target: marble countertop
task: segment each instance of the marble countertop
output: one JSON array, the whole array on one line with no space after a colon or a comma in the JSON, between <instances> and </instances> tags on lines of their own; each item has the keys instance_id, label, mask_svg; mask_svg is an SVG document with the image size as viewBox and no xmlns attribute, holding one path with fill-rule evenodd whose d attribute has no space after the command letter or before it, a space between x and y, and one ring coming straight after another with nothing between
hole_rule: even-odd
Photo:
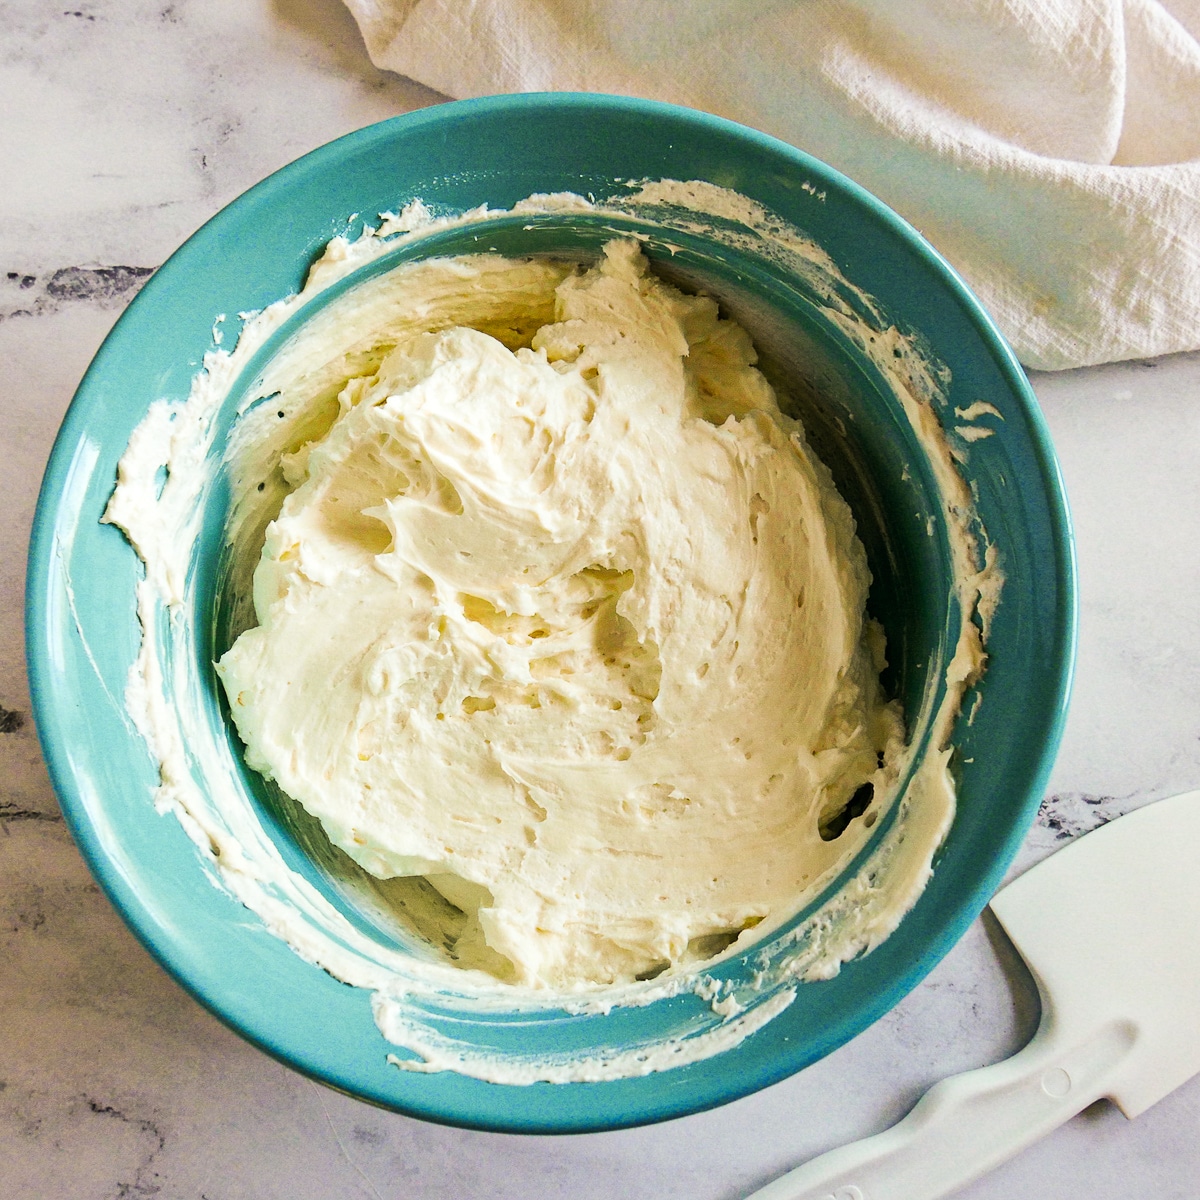
<instances>
[{"instance_id":1,"label":"marble countertop","mask_svg":"<svg viewBox=\"0 0 1200 1200\"><path fill-rule=\"evenodd\" d=\"M252 1049L184 994L134 940L93 882L63 825L38 749L23 662L23 580L26 543L43 466L72 392L97 346L139 283L208 216L267 173L338 134L441 98L417 85L374 70L339 0L95 0L78 8L14 3L0 5L6 41L0 68L0 408L9 514L0 527L0 1194L4 1200L137 1197L198 1200L440 1197L599 1200L633 1197L733 1200L807 1157L895 1122L937 1078L1012 1054L1037 1024L1036 993L996 925L985 918L906 1000L858 1039L792 1079L718 1110L646 1129L584 1136L533 1138L452 1130L377 1110L311 1083ZM1017 864L1023 866L1106 819L1200 783L1200 471L1200 354L1032 377L1064 467L1078 538L1082 605L1077 687L1065 739L1040 815ZM1194 1200L1200 1184L1200 1079L1194 1079L1131 1123L1103 1101L961 1194L966 1200L1124 1200L1133 1195Z\"/></svg>"}]
</instances>

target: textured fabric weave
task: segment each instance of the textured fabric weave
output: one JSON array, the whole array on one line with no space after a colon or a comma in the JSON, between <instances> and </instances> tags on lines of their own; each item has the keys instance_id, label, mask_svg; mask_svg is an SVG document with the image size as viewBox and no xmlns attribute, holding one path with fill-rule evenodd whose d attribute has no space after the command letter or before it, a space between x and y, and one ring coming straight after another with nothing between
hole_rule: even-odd
<instances>
[{"instance_id":1,"label":"textured fabric weave","mask_svg":"<svg viewBox=\"0 0 1200 1200\"><path fill-rule=\"evenodd\" d=\"M348 0L374 62L458 98L535 89L601 91L669 100L725 116L780 137L842 170L904 215L957 267L990 309L1027 366L1054 369L1200 348L1200 0Z\"/></svg>"}]
</instances>

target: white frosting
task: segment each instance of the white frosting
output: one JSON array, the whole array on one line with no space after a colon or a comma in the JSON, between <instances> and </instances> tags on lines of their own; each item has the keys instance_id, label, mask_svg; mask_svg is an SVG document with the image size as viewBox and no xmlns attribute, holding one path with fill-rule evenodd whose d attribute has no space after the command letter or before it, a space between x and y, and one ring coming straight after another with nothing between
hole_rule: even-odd
<instances>
[{"instance_id":1,"label":"white frosting","mask_svg":"<svg viewBox=\"0 0 1200 1200\"><path fill-rule=\"evenodd\" d=\"M135 599L144 635L125 698L129 713L159 765L158 807L176 813L212 875L302 956L350 984L370 989L376 1023L399 1050L392 1061L407 1070L449 1070L510 1083L616 1078L659 1070L722 1052L789 1007L800 979L829 977L846 960L874 946L892 931L927 882L932 856L953 819L954 797L947 769L949 736L965 689L980 671L987 626L1001 587L994 552L981 538L968 488L954 463L969 453L969 437L948 440L937 410L944 407L944 371L925 357L911 339L881 321L872 301L844 278L822 250L753 202L708 184L660 181L596 204L575 196L530 197L512 212L533 219L580 213L640 222L664 241L675 230L721 242L769 261L804 279L832 324L874 364L917 433L942 496L943 523L955 569L954 590L961 621L940 651L920 708L906 714L911 745L887 756L888 776L899 782L874 798L882 832L853 877L806 917L770 932L771 918L736 945L756 936L752 971L721 980L686 962L651 981L601 986L574 994L498 982L495 977L445 961L442 944L464 952L462 919L418 878L378 881L344 857L333 866L358 910L376 916L407 949L366 933L304 876L291 869L247 798L221 729L211 722L211 695L194 659L198 614L196 577L189 564L217 469L229 480L233 502L228 524L230 576L237 630L255 624L249 597L267 526L282 511L288 493L309 487L302 447L318 439L313 457L336 448L340 398L349 380L372 376L394 347L411 344L391 365L413 384L435 355L424 351L475 353L481 362L498 358L493 344L470 333L412 342L415 334L463 326L498 337L511 348L529 343L537 328L554 321L554 288L570 269L535 261L520 266L485 257L459 262L457 269L475 273L479 287L462 289L443 262L420 261L378 276L370 271L320 312L308 306L327 289L394 250L420 249L421 240L456 226L483 225L501 215L482 210L434 219L418 202L355 239L336 238L314 266L302 292L245 317L235 348L210 350L186 400L157 402L131 441L105 518L122 527L147 565ZM794 460L840 549L825 556L840 565L825 582L850 615L832 636L847 662L859 664L860 579L845 514L819 465L793 448L790 425L772 413L769 392L756 383L744 408L757 410L723 428L693 411L690 419L724 469L752 444L772 461ZM693 1006L672 1005L652 1043L569 1053L483 1050L470 1037L471 1017L498 1010L527 1012L535 1023L556 1009L598 1014L618 1005L646 1005L692 992ZM603 569L589 577L610 617L628 621L643 651L653 642L662 667L653 709L662 729L667 615L649 610L636 565L599 556L578 563L571 578L593 564ZM518 619L546 612L487 600L495 613L513 613L513 628L496 630L468 615L466 604L442 603L439 612L459 617L459 629L485 639L475 648L498 647L497 635L512 652L487 677L506 681L534 658ZM409 573L423 560L411 540L402 564L383 542L393 536L396 495L380 507L380 534L365 543ZM364 830L351 822L347 845L410 856L405 866L447 865L445 854L416 854L371 832L361 846L354 838ZM548 413L565 414L583 381L568 362L557 391L538 390ZM269 618L274 597L297 590L288 574L270 566L260 574L259 601ZM836 874L838 855L865 833L866 819L853 822L810 876L815 891L824 866ZM451 516L455 501L441 486L428 490L427 532ZM252 379L246 370L273 333L303 325ZM507 705L466 714L461 701L474 692L460 694L456 719L463 728L517 712ZM743 665L740 637L709 658L710 671ZM723 910L711 908L731 931L743 923L750 887ZM659 775L653 730L635 747L650 776ZM542 371L532 356L503 359L506 370ZM240 415L224 445L216 441L232 405ZM548 818L533 822L535 836L548 836L552 809L534 797ZM720 727L730 729L747 721L740 706L731 708ZM395 923L400 908L412 915L417 932L406 935ZM633 685L633 671L601 674L605 683ZM477 944L476 966L507 969ZM573 731L614 734L575 715ZM751 757L776 751L755 730ZM408 288L425 288L426 306L407 305ZM465 515L479 498L454 486ZM760 539L779 513L758 512ZM630 568L636 585L622 591L612 584ZM740 498L741 521L748 523L754 492ZM532 813L521 792L520 837ZM536 470L507 482L524 486L538 478ZM770 333L770 314L764 312L755 334ZM480 594L454 582L451 597ZM697 648L679 638L682 661ZM345 559L325 562L335 573L346 568ZM628 757L618 769L632 772L635 746ZM625 960L611 973L626 975L632 964ZM886 723L887 709L866 705ZM379 558L369 570L385 578ZM675 802L678 797L658 792L658 801ZM489 617L486 609L471 606L473 615ZM640 681L641 701L653 690ZM277 529L296 516L288 509ZM225 663L230 680L236 655ZM446 675L465 684L467 673ZM694 802L693 789L677 789ZM473 878L456 863L460 878Z\"/></svg>"},{"instance_id":2,"label":"white frosting","mask_svg":"<svg viewBox=\"0 0 1200 1200\"><path fill-rule=\"evenodd\" d=\"M792 914L842 869L894 792L903 744L902 718L878 688L882 632L863 627L869 576L849 511L758 370L749 337L707 298L686 296L650 275L635 241L612 241L597 268L567 277L547 263L539 290L528 263L509 264L531 287L527 310L556 315L515 353L492 336L463 326L409 338L344 386L332 428L283 461L295 488L268 529L253 588L259 626L244 633L218 666L249 761L320 819L332 841L375 876L423 875L471 919L455 940L454 958L522 983L560 988L630 980L721 951L744 930ZM454 309L481 284L475 259L401 267L391 283L411 307L428 312L431 291ZM829 824L857 794L879 798L835 838Z\"/></svg>"}]
</instances>

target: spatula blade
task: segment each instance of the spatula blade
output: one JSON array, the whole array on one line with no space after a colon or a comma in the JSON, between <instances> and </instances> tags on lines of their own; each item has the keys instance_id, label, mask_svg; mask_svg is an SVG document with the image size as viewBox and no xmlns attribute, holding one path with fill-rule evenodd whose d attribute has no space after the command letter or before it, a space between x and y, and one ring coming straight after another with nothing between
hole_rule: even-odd
<instances>
[{"instance_id":1,"label":"spatula blade","mask_svg":"<svg viewBox=\"0 0 1200 1200\"><path fill-rule=\"evenodd\" d=\"M991 908L1036 978L1044 1002L1069 1035L1084 1034L1113 1022L1125 1022L1134 1035L1134 1047L1107 1094L1129 1118L1136 1116L1200 1071L1200 790L1153 803L1093 831L1022 875L993 898Z\"/></svg>"}]
</instances>

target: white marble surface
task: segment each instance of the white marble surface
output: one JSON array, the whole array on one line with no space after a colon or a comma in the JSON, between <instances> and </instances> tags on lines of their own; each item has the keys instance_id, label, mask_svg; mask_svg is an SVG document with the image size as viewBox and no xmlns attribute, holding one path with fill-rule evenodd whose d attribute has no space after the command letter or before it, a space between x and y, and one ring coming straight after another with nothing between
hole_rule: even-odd
<instances>
[{"instance_id":1,"label":"white marble surface","mask_svg":"<svg viewBox=\"0 0 1200 1200\"><path fill-rule=\"evenodd\" d=\"M62 5L0 0L0 395L6 510L0 533L0 1199L145 1197L197 1200L438 1197L603 1200L634 1196L732 1200L810 1155L892 1123L938 1077L1011 1054L1037 1022L1032 987L993 924L981 923L907 1001L854 1042L791 1080L726 1108L643 1130L562 1138L527 1138L449 1130L373 1109L301 1079L240 1041L176 987L132 938L92 882L61 821L37 747L22 659L24 551L40 476L58 424L87 362L137 282L212 212L265 174L319 143L371 121L439 99L422 87L375 72L338 0L68 0ZM1025 863L1106 817L1200 783L1200 559L1200 475L1194 467L1200 432L1200 354L1034 378L1062 459L1078 527L1083 619L1076 695L1062 751L1039 822L1021 855ZM1130 1123L1103 1102L960 1195L975 1200L1125 1200L1132 1196L1193 1200L1200 1191L1200 1078Z\"/></svg>"}]
</instances>

